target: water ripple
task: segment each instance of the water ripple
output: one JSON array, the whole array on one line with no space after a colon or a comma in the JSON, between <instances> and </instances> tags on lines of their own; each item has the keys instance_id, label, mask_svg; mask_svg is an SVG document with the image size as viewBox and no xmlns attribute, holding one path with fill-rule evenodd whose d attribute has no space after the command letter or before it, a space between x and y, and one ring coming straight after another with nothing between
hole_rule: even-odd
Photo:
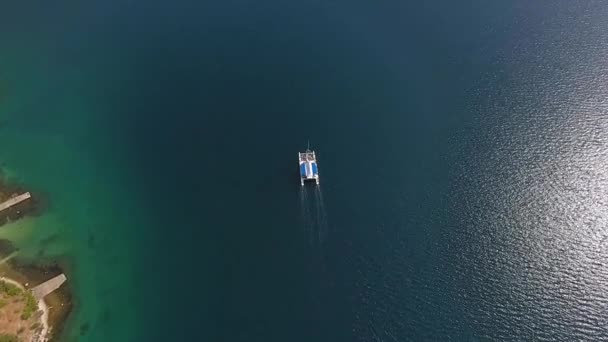
<instances>
[{"instance_id":1,"label":"water ripple","mask_svg":"<svg viewBox=\"0 0 608 342\"><path fill-rule=\"evenodd\" d=\"M427 230L432 238L435 227L440 226L441 239L424 247L426 252L405 252L407 242L389 241L386 252L375 260L370 256L360 258L358 266L361 277L358 319L354 331L366 341L447 340L477 339L482 340L596 341L608 339L608 161L608 51L606 40L608 7L597 1L578 6L566 6L559 1L545 9L552 17L541 15L543 22L532 22L530 11L523 14L516 26L510 28L513 40L495 62L501 66L487 77L488 81L471 91L475 103L470 106L478 115L468 131L459 136L451 151L458 161L454 162L447 208L437 208L437 218L446 210L448 219L422 218L403 229Z\"/></svg>"}]
</instances>

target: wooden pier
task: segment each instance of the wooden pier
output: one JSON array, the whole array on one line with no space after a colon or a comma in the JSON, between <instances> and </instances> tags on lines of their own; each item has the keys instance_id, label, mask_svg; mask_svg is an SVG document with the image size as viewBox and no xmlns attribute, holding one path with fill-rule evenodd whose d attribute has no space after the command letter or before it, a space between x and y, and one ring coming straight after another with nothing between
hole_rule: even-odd
<instances>
[{"instance_id":1,"label":"wooden pier","mask_svg":"<svg viewBox=\"0 0 608 342\"><path fill-rule=\"evenodd\" d=\"M28 192L19 195L11 198L4 202L0 204L0 212L9 208L13 206L31 198L31 194Z\"/></svg>"}]
</instances>

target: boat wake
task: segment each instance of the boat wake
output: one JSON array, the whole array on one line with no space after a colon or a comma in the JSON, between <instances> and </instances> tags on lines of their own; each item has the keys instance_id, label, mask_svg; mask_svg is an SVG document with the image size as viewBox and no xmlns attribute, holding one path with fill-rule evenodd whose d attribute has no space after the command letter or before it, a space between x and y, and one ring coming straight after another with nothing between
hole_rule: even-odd
<instances>
[{"instance_id":1,"label":"boat wake","mask_svg":"<svg viewBox=\"0 0 608 342\"><path fill-rule=\"evenodd\" d=\"M313 191L305 186L300 189L300 216L301 224L308 236L310 244L321 244L326 240L328 232L328 220L322 193L320 186L315 186Z\"/></svg>"}]
</instances>

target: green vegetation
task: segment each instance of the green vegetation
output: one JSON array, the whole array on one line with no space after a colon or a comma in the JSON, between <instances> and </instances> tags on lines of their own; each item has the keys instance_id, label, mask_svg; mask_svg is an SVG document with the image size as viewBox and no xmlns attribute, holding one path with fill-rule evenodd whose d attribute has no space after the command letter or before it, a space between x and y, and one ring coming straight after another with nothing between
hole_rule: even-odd
<instances>
[{"instance_id":1,"label":"green vegetation","mask_svg":"<svg viewBox=\"0 0 608 342\"><path fill-rule=\"evenodd\" d=\"M15 335L1 334L0 337L0 342L19 342L19 338L16 336Z\"/></svg>"},{"instance_id":2,"label":"green vegetation","mask_svg":"<svg viewBox=\"0 0 608 342\"><path fill-rule=\"evenodd\" d=\"M32 317L32 316L38 309L38 304L31 291L24 291L15 285L4 281L0 281L0 293L4 293L9 297L14 297L22 294L24 298L15 298L13 302L25 301L25 306L21 315L21 320L26 320ZM0 298L0 309L7 304L6 300ZM2 342L1 338L0 342Z\"/></svg>"},{"instance_id":3,"label":"green vegetation","mask_svg":"<svg viewBox=\"0 0 608 342\"><path fill-rule=\"evenodd\" d=\"M14 284L8 283L4 281L0 281L0 293L4 293L8 295L9 297L13 297L17 295L22 293L22 290Z\"/></svg>"},{"instance_id":4,"label":"green vegetation","mask_svg":"<svg viewBox=\"0 0 608 342\"><path fill-rule=\"evenodd\" d=\"M37 334L41 333L44 327L44 322L40 321L42 313L39 309L39 302L34 296L31 290L23 288L15 283L0 280L0 342L11 342L28 341Z\"/></svg>"},{"instance_id":5,"label":"green vegetation","mask_svg":"<svg viewBox=\"0 0 608 342\"><path fill-rule=\"evenodd\" d=\"M21 315L21 320L25 320L29 319L32 315L32 314L36 312L38 308L38 304L31 291L26 291L24 295L26 301L24 310L22 314Z\"/></svg>"}]
</instances>

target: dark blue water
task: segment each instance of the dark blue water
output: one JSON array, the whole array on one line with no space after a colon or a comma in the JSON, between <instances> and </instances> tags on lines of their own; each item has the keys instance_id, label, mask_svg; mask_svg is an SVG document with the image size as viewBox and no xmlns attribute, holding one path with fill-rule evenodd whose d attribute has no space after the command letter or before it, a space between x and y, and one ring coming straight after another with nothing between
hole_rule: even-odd
<instances>
[{"instance_id":1,"label":"dark blue water","mask_svg":"<svg viewBox=\"0 0 608 342\"><path fill-rule=\"evenodd\" d=\"M470 2L254 2L238 1L215 2L115 1L82 5L63 3L14 9L13 19L0 26L20 33L12 45L47 50L50 67L77 73L82 90L96 107L101 126L91 125L81 141L96 146L113 146L102 157L115 163L111 169L122 175L134 197L120 214L136 221L123 243L131 245L134 257L120 261L132 265L133 302L124 304L137 312L129 334L139 340L268 341L608 340L608 298L603 290L608 282L606 213L608 142L608 91L603 81L608 72L608 4L599 1L535 3L516 1L500 3ZM86 332L73 322L67 335L82 340L118 339L123 315L118 304L76 321L92 322ZM321 186L300 189L296 153L306 148L307 140L318 153Z\"/></svg>"}]
</instances>

